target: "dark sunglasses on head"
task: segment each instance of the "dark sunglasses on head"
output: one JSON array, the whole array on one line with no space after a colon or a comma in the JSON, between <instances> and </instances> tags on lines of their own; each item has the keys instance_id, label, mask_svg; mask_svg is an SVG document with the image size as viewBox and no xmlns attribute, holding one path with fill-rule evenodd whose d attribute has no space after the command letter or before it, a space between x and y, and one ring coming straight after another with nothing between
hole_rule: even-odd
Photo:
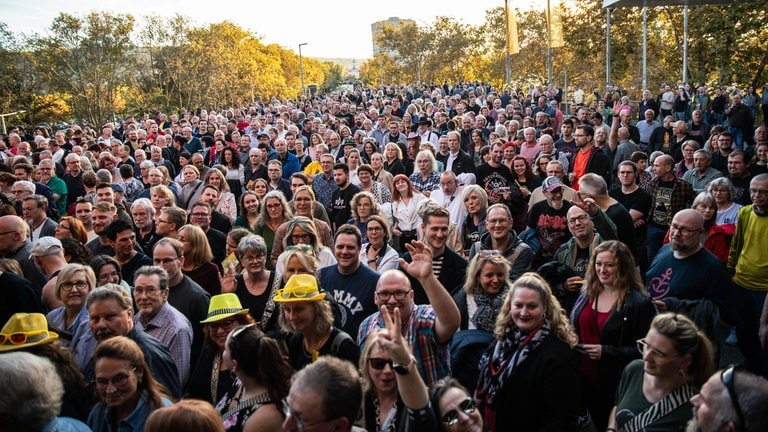
<instances>
[{"instance_id":1,"label":"dark sunglasses on head","mask_svg":"<svg viewBox=\"0 0 768 432\"><path fill-rule=\"evenodd\" d=\"M450 428L454 426L458 423L459 419L459 410L461 410L464 414L468 415L474 413L476 409L473 399L471 397L467 397L466 399L459 404L457 408L447 412L441 417L441 422L445 427Z\"/></svg>"},{"instance_id":2,"label":"dark sunglasses on head","mask_svg":"<svg viewBox=\"0 0 768 432\"><path fill-rule=\"evenodd\" d=\"M736 366L732 366L724 370L721 374L721 380L728 392L733 406L736 412L740 425L744 426L744 416L743 411L738 400L738 396L736 392L735 385L735 377L737 368Z\"/></svg>"}]
</instances>

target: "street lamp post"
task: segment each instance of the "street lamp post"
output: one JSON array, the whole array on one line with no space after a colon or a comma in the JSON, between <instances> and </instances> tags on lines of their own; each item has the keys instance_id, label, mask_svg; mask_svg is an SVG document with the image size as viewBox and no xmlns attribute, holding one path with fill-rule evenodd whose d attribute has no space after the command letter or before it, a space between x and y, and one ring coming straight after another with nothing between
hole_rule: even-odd
<instances>
[{"instance_id":1,"label":"street lamp post","mask_svg":"<svg viewBox=\"0 0 768 432\"><path fill-rule=\"evenodd\" d=\"M307 45L307 43L300 43L298 46L299 50L300 66L299 64L300 70L301 87L301 91L302 97L305 93L304 76L303 68L303 64L302 49L301 51L302 46Z\"/></svg>"}]
</instances>

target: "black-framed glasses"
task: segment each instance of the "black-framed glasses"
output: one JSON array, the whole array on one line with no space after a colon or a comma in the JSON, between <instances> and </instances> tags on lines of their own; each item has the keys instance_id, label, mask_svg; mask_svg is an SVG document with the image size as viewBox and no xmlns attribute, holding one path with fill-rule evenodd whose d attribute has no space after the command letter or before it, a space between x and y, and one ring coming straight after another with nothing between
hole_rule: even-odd
<instances>
[{"instance_id":1,"label":"black-framed glasses","mask_svg":"<svg viewBox=\"0 0 768 432\"><path fill-rule=\"evenodd\" d=\"M723 383L727 390L733 406L736 412L740 426L744 427L744 416L742 408L740 405L735 388L735 377L737 368L736 366L732 366L722 371L721 376L721 382Z\"/></svg>"},{"instance_id":2,"label":"black-framed glasses","mask_svg":"<svg viewBox=\"0 0 768 432\"><path fill-rule=\"evenodd\" d=\"M111 383L115 387L120 387L126 384L130 376L130 374L135 373L136 369L135 367L128 373L120 373L110 378L95 378L94 382L97 388L101 390L106 389Z\"/></svg>"},{"instance_id":3,"label":"black-framed glasses","mask_svg":"<svg viewBox=\"0 0 768 432\"><path fill-rule=\"evenodd\" d=\"M74 287L79 291L83 291L89 287L88 283L85 281L69 281L61 283L60 288L61 292L70 292Z\"/></svg>"},{"instance_id":4,"label":"black-framed glasses","mask_svg":"<svg viewBox=\"0 0 768 432\"><path fill-rule=\"evenodd\" d=\"M473 399L470 397L468 397L458 405L456 409L451 410L445 413L441 418L441 422L446 428L451 428L457 424L459 420L459 410L465 414L469 415L475 412L476 408Z\"/></svg>"},{"instance_id":5,"label":"black-framed glasses","mask_svg":"<svg viewBox=\"0 0 768 432\"><path fill-rule=\"evenodd\" d=\"M398 301L403 301L406 297L410 290L399 290L393 292L381 291L377 291L376 294L382 301L388 301L392 296Z\"/></svg>"},{"instance_id":6,"label":"black-framed glasses","mask_svg":"<svg viewBox=\"0 0 768 432\"><path fill-rule=\"evenodd\" d=\"M228 332L232 330L237 322L237 321L233 319L225 320L209 323L208 322L207 326L210 330L215 332L220 328Z\"/></svg>"}]
</instances>

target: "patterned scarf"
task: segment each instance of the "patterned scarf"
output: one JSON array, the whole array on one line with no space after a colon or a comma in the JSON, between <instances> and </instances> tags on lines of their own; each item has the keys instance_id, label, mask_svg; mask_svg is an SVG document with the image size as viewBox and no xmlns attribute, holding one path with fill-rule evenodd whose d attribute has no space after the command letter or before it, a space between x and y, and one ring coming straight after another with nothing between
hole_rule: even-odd
<instances>
[{"instance_id":1,"label":"patterned scarf","mask_svg":"<svg viewBox=\"0 0 768 432\"><path fill-rule=\"evenodd\" d=\"M495 399L498 393L520 364L524 362L532 351L536 349L539 345L550 333L550 319L546 319L540 327L530 332L524 332L514 326L508 327L504 338L495 342L492 352L486 353L481 360L479 365L481 373L478 383L477 396L481 401L483 406L494 409Z\"/></svg>"},{"instance_id":2,"label":"patterned scarf","mask_svg":"<svg viewBox=\"0 0 768 432\"><path fill-rule=\"evenodd\" d=\"M506 288L495 294L489 295L479 288L473 295L477 308L470 321L479 329L493 333L497 316L501 310L506 294L507 290Z\"/></svg>"}]
</instances>

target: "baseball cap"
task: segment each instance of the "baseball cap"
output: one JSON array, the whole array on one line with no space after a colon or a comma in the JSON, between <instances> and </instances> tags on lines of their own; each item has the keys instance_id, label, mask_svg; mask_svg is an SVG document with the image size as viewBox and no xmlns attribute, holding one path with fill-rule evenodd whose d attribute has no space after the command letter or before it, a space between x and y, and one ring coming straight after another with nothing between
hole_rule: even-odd
<instances>
[{"instance_id":1,"label":"baseball cap","mask_svg":"<svg viewBox=\"0 0 768 432\"><path fill-rule=\"evenodd\" d=\"M565 187L564 183L556 176L549 176L543 181L542 186L542 190L549 192L551 192L559 187Z\"/></svg>"},{"instance_id":2,"label":"baseball cap","mask_svg":"<svg viewBox=\"0 0 768 432\"><path fill-rule=\"evenodd\" d=\"M50 236L44 236L35 241L31 249L31 256L35 256L39 257L53 255L60 253L63 249L62 243L57 238Z\"/></svg>"}]
</instances>

